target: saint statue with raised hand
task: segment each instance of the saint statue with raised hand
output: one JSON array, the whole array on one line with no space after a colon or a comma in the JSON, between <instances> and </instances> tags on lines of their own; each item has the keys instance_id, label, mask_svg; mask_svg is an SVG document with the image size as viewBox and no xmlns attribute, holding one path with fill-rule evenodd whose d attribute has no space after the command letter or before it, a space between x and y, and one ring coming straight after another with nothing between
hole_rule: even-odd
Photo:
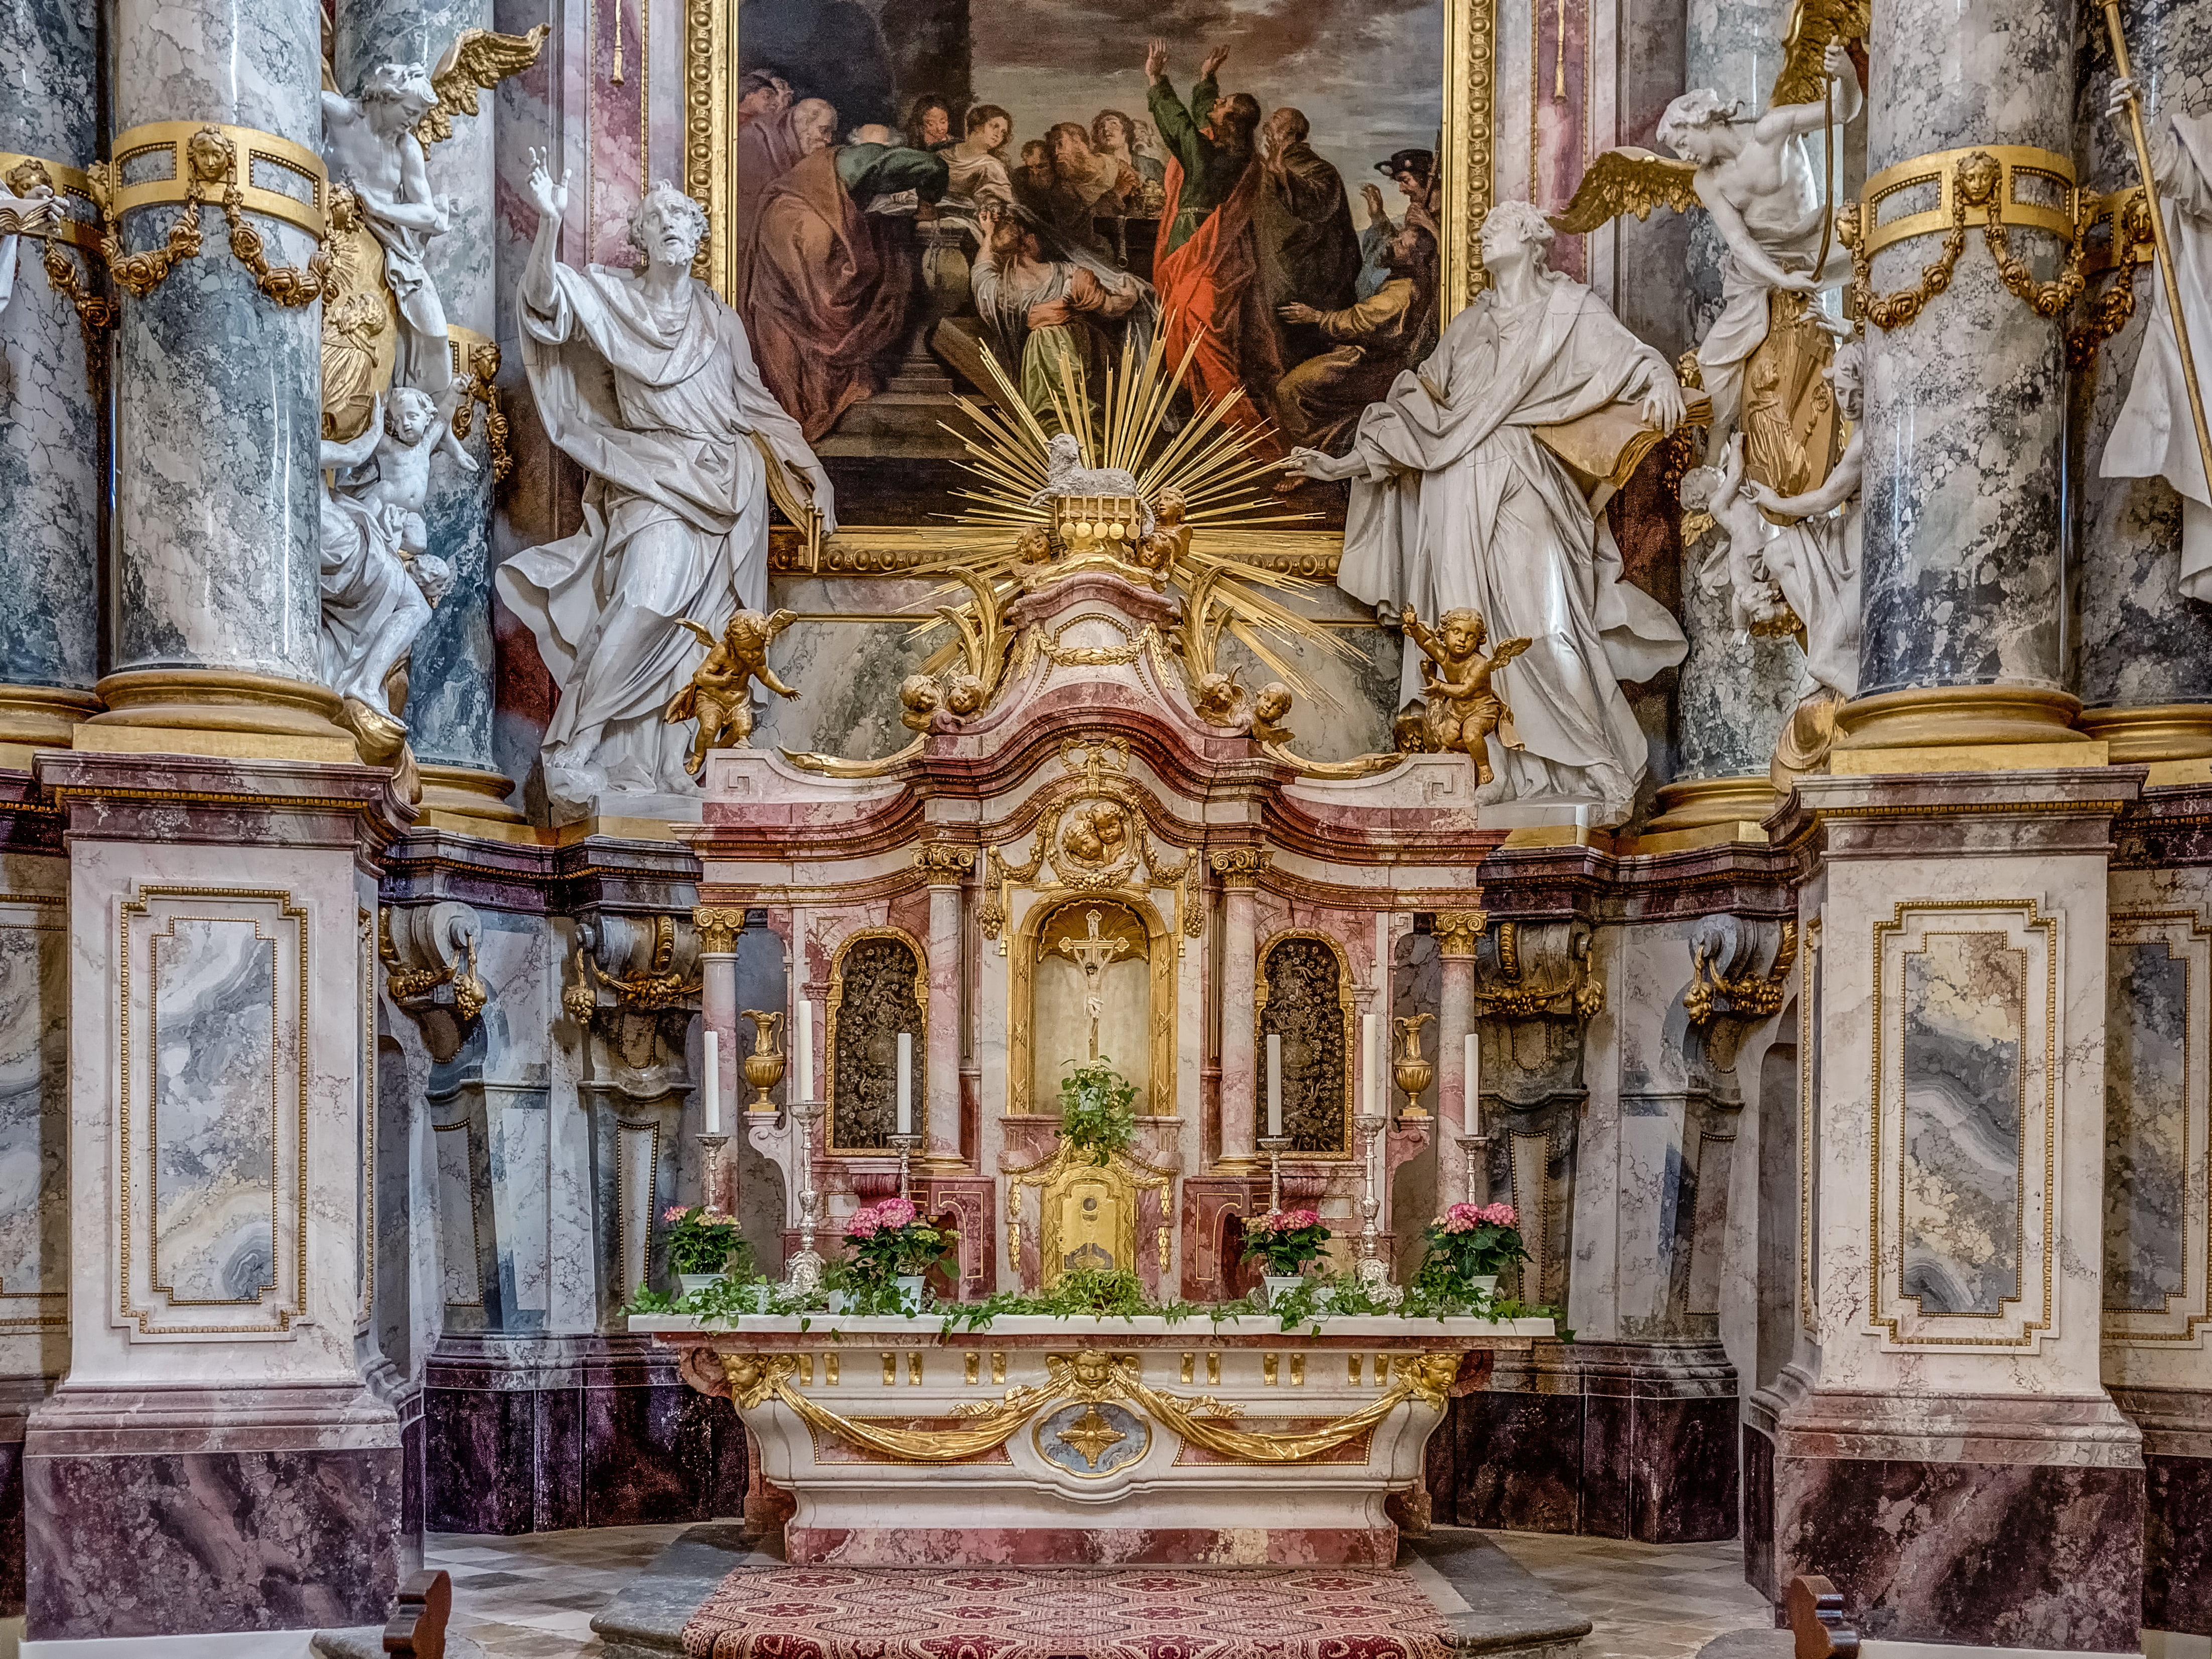
<instances>
[{"instance_id":1,"label":"saint statue with raised hand","mask_svg":"<svg viewBox=\"0 0 2212 1659\"><path fill-rule=\"evenodd\" d=\"M1632 335L1587 287L1546 267L1553 228L1528 202L1505 202L1492 210L1481 226L1481 253L1493 283L1446 326L1437 351L1364 412L1346 457L1297 448L1285 466L1312 478L1350 480L1352 488L1338 585L1359 601L1432 619L1462 608L1480 614L1493 639L1528 639L1527 651L1497 669L1494 689L1511 710L1517 738L1490 738L1496 778L1475 799L1596 802L1601 824L1625 821L1647 768L1647 741L1620 686L1680 662L1687 643L1663 606L1625 580L1620 555L1600 510L1608 478L1651 441L1684 420L1684 393L1665 358ZM1407 639L1401 700L1424 695L1420 646Z\"/></svg>"},{"instance_id":2,"label":"saint statue with raised hand","mask_svg":"<svg viewBox=\"0 0 2212 1659\"><path fill-rule=\"evenodd\" d=\"M763 387L739 316L690 272L707 227L706 210L665 182L655 183L632 216L630 234L644 261L636 271L564 266L554 255L568 191L534 152L530 188L540 216L537 239L520 286L517 307L526 369L550 439L589 472L577 534L515 554L495 574L500 597L530 628L560 697L542 750L546 792L557 823L591 815L602 795L696 795L685 766L688 732L661 718L669 701L689 683L704 650L686 619L717 636L734 611L767 609L769 467L781 467L834 532L832 487L795 422Z\"/></svg>"}]
</instances>

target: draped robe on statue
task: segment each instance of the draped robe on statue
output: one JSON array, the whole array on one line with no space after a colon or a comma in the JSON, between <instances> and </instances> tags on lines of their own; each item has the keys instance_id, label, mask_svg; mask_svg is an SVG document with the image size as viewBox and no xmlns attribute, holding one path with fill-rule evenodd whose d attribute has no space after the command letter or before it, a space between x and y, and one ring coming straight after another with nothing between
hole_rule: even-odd
<instances>
[{"instance_id":1,"label":"draped robe on statue","mask_svg":"<svg viewBox=\"0 0 2212 1659\"><path fill-rule=\"evenodd\" d=\"M1436 353L1362 416L1351 453L1364 465L1352 480L1339 586L1362 602L1411 607L1431 624L1449 609L1471 606L1486 619L1491 649L1507 638L1528 636L1530 649L1498 672L1495 687L1510 707L1520 747L1491 738L1497 799L1596 799L1608 823L1625 817L1646 769L1646 742L1619 682L1646 679L1686 654L1686 641L1663 606L1625 580L1618 547L1564 464L1534 431L1637 399L1653 373L1673 378L1662 358L1627 331L1586 287L1553 273L1546 298L1506 311L1489 291L1447 325ZM1421 696L1419 647L1407 642L1401 696ZM1425 378L1449 401L1441 406L1422 384Z\"/></svg>"},{"instance_id":2,"label":"draped robe on statue","mask_svg":"<svg viewBox=\"0 0 2212 1659\"><path fill-rule=\"evenodd\" d=\"M1164 323L1160 349L1170 364L1181 364L1194 335L1199 343L1188 368L1191 392L1200 404L1220 401L1241 386L1246 394L1224 416L1230 424L1260 432L1282 370L1274 319L1267 308L1253 222L1263 169L1251 163L1233 191L1180 246L1169 246L1187 180L1181 163L1171 159L1167 167L1164 209L1153 274ZM1281 446L1267 432L1254 447L1254 454L1279 454Z\"/></svg>"},{"instance_id":3,"label":"draped robe on statue","mask_svg":"<svg viewBox=\"0 0 2212 1659\"><path fill-rule=\"evenodd\" d=\"M702 660L706 648L676 618L689 618L718 636L735 609L765 610L769 529L765 466L755 435L787 467L814 470L815 504L834 530L834 505L799 427L763 388L739 318L703 284L689 281L680 319L658 317L629 272L555 266L552 307L542 310L517 295L525 364L550 439L591 474L583 495L583 528L568 538L521 550L496 572L501 599L532 630L560 698L544 743L548 793L574 811L599 791L696 793L684 765L689 731L662 720L663 709Z\"/></svg>"}]
</instances>

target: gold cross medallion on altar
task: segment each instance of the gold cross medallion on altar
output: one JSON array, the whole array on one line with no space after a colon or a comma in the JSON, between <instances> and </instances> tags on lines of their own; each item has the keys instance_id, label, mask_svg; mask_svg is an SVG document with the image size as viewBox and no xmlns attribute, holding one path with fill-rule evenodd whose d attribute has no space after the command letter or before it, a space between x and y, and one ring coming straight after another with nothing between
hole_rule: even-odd
<instances>
[{"instance_id":1,"label":"gold cross medallion on altar","mask_svg":"<svg viewBox=\"0 0 2212 1659\"><path fill-rule=\"evenodd\" d=\"M1121 1405L1106 1401L1068 1403L1040 1420L1031 1437L1039 1454L1059 1471L1079 1479L1092 1480L1107 1477L1140 1460L1150 1448L1152 1432L1148 1420Z\"/></svg>"}]
</instances>

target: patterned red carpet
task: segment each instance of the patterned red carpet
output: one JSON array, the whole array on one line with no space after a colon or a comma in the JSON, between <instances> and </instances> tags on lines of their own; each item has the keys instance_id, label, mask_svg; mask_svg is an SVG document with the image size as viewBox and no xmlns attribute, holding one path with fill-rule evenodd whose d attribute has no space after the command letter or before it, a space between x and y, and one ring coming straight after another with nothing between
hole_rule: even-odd
<instances>
[{"instance_id":1,"label":"patterned red carpet","mask_svg":"<svg viewBox=\"0 0 2212 1659\"><path fill-rule=\"evenodd\" d=\"M724 1580L683 1632L687 1659L1444 1659L1449 1650L1445 1621L1412 1578L1396 1571L1309 1568L1077 1568L888 1570L827 1567L738 1569Z\"/></svg>"}]
</instances>

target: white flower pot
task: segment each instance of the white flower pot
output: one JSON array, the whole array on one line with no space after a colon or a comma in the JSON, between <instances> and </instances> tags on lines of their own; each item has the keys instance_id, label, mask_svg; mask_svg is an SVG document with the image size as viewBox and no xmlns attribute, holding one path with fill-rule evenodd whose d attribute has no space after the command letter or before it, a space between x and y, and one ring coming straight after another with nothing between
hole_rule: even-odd
<instances>
[{"instance_id":1,"label":"white flower pot","mask_svg":"<svg viewBox=\"0 0 2212 1659\"><path fill-rule=\"evenodd\" d=\"M1303 1274L1279 1275L1268 1274L1262 1276L1268 1304L1271 1307L1282 1298L1294 1292L1306 1282Z\"/></svg>"},{"instance_id":2,"label":"white flower pot","mask_svg":"<svg viewBox=\"0 0 2212 1659\"><path fill-rule=\"evenodd\" d=\"M1470 1275L1467 1282L1474 1288L1492 1297L1495 1297L1499 1275Z\"/></svg>"},{"instance_id":3,"label":"white flower pot","mask_svg":"<svg viewBox=\"0 0 2212 1659\"><path fill-rule=\"evenodd\" d=\"M851 1309L852 1297L849 1292L840 1290L832 1290L827 1292L829 1303L829 1312L833 1315L847 1313Z\"/></svg>"},{"instance_id":4,"label":"white flower pot","mask_svg":"<svg viewBox=\"0 0 2212 1659\"><path fill-rule=\"evenodd\" d=\"M677 1277L682 1296L686 1296L716 1284L724 1275L718 1273L678 1273Z\"/></svg>"},{"instance_id":5,"label":"white flower pot","mask_svg":"<svg viewBox=\"0 0 2212 1659\"><path fill-rule=\"evenodd\" d=\"M926 1274L898 1275L896 1279L902 1308L909 1315L919 1315L924 1302Z\"/></svg>"}]
</instances>

